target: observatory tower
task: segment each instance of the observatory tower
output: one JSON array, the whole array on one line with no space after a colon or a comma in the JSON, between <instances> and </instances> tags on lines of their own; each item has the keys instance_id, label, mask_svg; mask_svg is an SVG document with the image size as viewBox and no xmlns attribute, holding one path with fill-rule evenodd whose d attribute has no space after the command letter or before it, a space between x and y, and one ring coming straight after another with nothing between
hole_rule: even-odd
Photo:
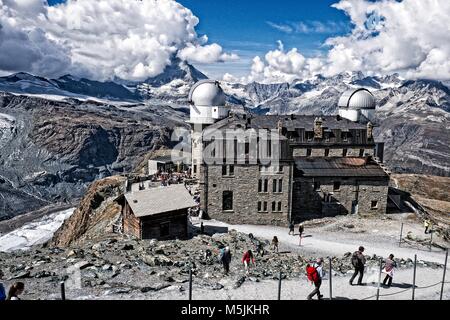
<instances>
[{"instance_id":1,"label":"observatory tower","mask_svg":"<svg viewBox=\"0 0 450 320\"><path fill-rule=\"evenodd\" d=\"M202 80L194 84L189 93L190 111L191 136L192 150L192 176L199 178L201 169L203 148L202 135L203 130L208 126L228 116L228 109L225 105L226 97L218 81L206 79L208 80Z\"/></svg>"}]
</instances>

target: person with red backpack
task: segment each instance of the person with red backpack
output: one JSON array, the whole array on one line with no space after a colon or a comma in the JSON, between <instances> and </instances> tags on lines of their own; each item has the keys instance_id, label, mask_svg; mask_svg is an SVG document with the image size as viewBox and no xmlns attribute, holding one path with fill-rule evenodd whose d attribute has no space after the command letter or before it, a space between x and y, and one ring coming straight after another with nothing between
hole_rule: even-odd
<instances>
[{"instance_id":1,"label":"person with red backpack","mask_svg":"<svg viewBox=\"0 0 450 320\"><path fill-rule=\"evenodd\" d=\"M318 258L315 263L308 263L306 267L307 279L313 283L315 287L314 289L307 297L308 300L312 300L312 297L317 294L318 300L321 300L323 296L320 292L320 288L322 283L323 273L323 267L322 269L323 260L322 258Z\"/></svg>"}]
</instances>

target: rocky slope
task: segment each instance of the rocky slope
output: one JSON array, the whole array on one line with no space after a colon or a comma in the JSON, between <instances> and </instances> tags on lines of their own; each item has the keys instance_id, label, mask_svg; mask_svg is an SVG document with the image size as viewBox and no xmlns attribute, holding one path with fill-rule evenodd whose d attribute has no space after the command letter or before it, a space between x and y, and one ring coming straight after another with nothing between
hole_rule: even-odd
<instances>
[{"instance_id":1,"label":"rocky slope","mask_svg":"<svg viewBox=\"0 0 450 320\"><path fill-rule=\"evenodd\" d=\"M131 104L110 104L87 100L83 101L75 99L60 101L4 93L0 93L0 187L0 220L41 207L50 203L65 202L81 197L85 191L88 184L103 177L130 171L139 163L142 156L150 151L174 144L169 140L174 127L184 126L185 111L162 104L152 105L143 103Z\"/></svg>"}]
</instances>

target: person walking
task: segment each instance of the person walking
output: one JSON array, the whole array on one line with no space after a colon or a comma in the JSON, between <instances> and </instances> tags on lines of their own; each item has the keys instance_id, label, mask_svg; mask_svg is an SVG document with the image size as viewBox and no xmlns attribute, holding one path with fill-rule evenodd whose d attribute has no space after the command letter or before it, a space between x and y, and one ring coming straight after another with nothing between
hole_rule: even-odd
<instances>
[{"instance_id":1,"label":"person walking","mask_svg":"<svg viewBox=\"0 0 450 320\"><path fill-rule=\"evenodd\" d=\"M303 223L301 223L298 228L298 231L299 233L301 237L304 231L304 227Z\"/></svg>"},{"instance_id":2,"label":"person walking","mask_svg":"<svg viewBox=\"0 0 450 320\"><path fill-rule=\"evenodd\" d=\"M313 283L315 288L314 289L307 297L308 300L312 300L312 299L316 294L319 300L321 300L323 296L320 292L320 288L322 283L322 279L324 275L322 264L323 264L323 259L321 258L317 258L316 262L312 264L308 264L306 267L307 276L309 281Z\"/></svg>"},{"instance_id":3,"label":"person walking","mask_svg":"<svg viewBox=\"0 0 450 320\"><path fill-rule=\"evenodd\" d=\"M294 221L290 221L289 226L289 234L288 232L289 236L292 232L292 235L295 235L294 228L295 230L295 226L293 222Z\"/></svg>"},{"instance_id":4,"label":"person walking","mask_svg":"<svg viewBox=\"0 0 450 320\"><path fill-rule=\"evenodd\" d=\"M255 260L253 254L251 250L249 250L245 252L243 256L242 261L244 265L246 273L246 275L249 275L250 265L251 262L255 267Z\"/></svg>"},{"instance_id":5,"label":"person walking","mask_svg":"<svg viewBox=\"0 0 450 320\"><path fill-rule=\"evenodd\" d=\"M6 294L5 289L3 285L4 284L0 282L0 301L2 301L6 300ZM0 279L1 281L4 275L1 269L0 272Z\"/></svg>"},{"instance_id":6,"label":"person walking","mask_svg":"<svg viewBox=\"0 0 450 320\"><path fill-rule=\"evenodd\" d=\"M200 229L200 234L204 234L204 230L205 230L203 222L201 222Z\"/></svg>"},{"instance_id":7,"label":"person walking","mask_svg":"<svg viewBox=\"0 0 450 320\"><path fill-rule=\"evenodd\" d=\"M275 249L278 254L279 250L279 242L277 236L274 236L272 240L271 247L275 252Z\"/></svg>"},{"instance_id":8,"label":"person walking","mask_svg":"<svg viewBox=\"0 0 450 320\"><path fill-rule=\"evenodd\" d=\"M424 229L425 227L424 233L427 234L429 233L430 225L431 227L431 222L428 218L424 220Z\"/></svg>"},{"instance_id":9,"label":"person walking","mask_svg":"<svg viewBox=\"0 0 450 320\"><path fill-rule=\"evenodd\" d=\"M8 293L7 300L22 300L18 297L22 294L24 290L24 283L20 282L15 282L10 288Z\"/></svg>"},{"instance_id":10,"label":"person walking","mask_svg":"<svg viewBox=\"0 0 450 320\"><path fill-rule=\"evenodd\" d=\"M350 285L353 285L353 281L358 274L359 274L358 282L357 284L362 286L362 282L366 260L363 253L364 251L364 247L360 246L358 250L354 252L351 258L351 262L354 268L354 272L349 282Z\"/></svg>"},{"instance_id":11,"label":"person walking","mask_svg":"<svg viewBox=\"0 0 450 320\"><path fill-rule=\"evenodd\" d=\"M220 262L222 263L224 270L224 274L227 275L229 274L229 270L232 256L231 253L230 248L227 246L226 246L221 253Z\"/></svg>"},{"instance_id":12,"label":"person walking","mask_svg":"<svg viewBox=\"0 0 450 320\"><path fill-rule=\"evenodd\" d=\"M394 259L394 255L392 254L391 253L387 259L386 258L385 265L383 271L386 275L386 276L383 281L383 285L387 285L388 288L391 287L393 278L394 270L396 267L397 266L395 261L392 259Z\"/></svg>"}]
</instances>

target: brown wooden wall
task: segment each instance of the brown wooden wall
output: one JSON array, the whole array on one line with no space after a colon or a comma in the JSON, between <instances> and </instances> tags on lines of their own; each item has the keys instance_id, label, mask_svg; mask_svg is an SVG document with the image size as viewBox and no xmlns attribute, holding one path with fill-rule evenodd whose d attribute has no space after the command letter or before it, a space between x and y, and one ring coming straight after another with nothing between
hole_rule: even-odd
<instances>
[{"instance_id":1,"label":"brown wooden wall","mask_svg":"<svg viewBox=\"0 0 450 320\"><path fill-rule=\"evenodd\" d=\"M125 200L125 204L123 208L123 227L124 233L132 235L138 238L142 237L141 236L141 223L139 218L135 217L128 203Z\"/></svg>"},{"instance_id":2,"label":"brown wooden wall","mask_svg":"<svg viewBox=\"0 0 450 320\"><path fill-rule=\"evenodd\" d=\"M152 239L154 238L160 240L177 239L186 239L188 232L188 218L187 209L183 209L176 211L168 212L155 215L148 216L141 219L142 227L142 239ZM169 235L167 236L160 236L160 224L170 222Z\"/></svg>"}]
</instances>

